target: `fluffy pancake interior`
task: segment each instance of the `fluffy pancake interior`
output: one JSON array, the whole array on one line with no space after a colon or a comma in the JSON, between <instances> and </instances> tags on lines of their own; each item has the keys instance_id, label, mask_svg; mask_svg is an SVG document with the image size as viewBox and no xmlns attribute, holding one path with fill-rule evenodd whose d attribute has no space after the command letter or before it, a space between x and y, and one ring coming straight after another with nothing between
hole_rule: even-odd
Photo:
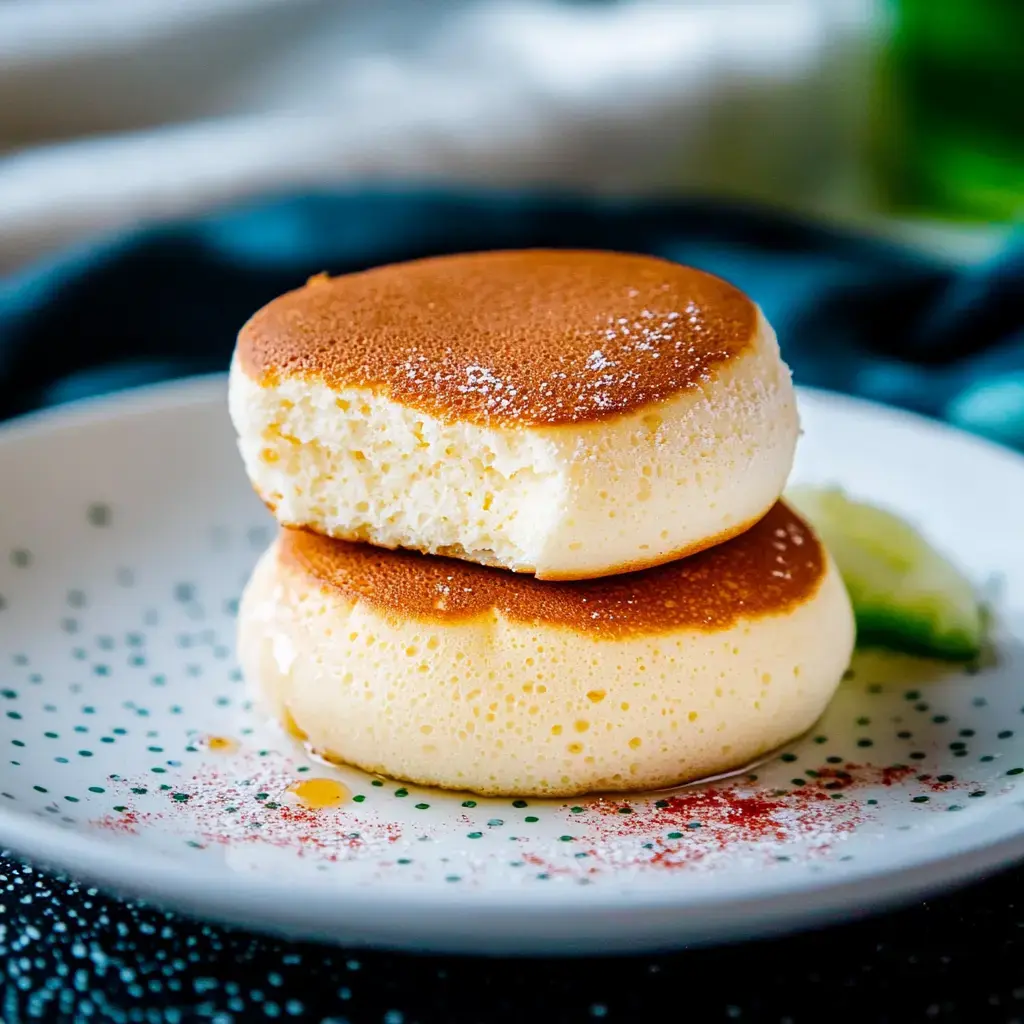
<instances>
[{"instance_id":1,"label":"fluffy pancake interior","mask_svg":"<svg viewBox=\"0 0 1024 1024\"><path fill-rule=\"evenodd\" d=\"M742 530L775 503L791 467L799 427L791 381L770 326L760 318L757 334L741 355L676 397L600 422L542 427L510 427L435 415L368 388L339 388L301 374L252 380L237 357L232 367L230 402L242 457L254 486L284 526L305 526L333 537L461 557L551 579L587 578L652 565L707 547Z\"/></svg>"}]
</instances>

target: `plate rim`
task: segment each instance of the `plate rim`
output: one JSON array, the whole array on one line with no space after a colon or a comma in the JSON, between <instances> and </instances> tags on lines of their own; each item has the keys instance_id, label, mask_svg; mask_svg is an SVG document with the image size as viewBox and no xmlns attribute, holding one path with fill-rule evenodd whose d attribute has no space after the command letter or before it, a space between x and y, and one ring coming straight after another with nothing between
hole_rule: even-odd
<instances>
[{"instance_id":1,"label":"plate rim","mask_svg":"<svg viewBox=\"0 0 1024 1024\"><path fill-rule=\"evenodd\" d=\"M1024 820L996 824L969 838L922 851L925 840L908 844L901 857L881 867L850 865L837 876L811 881L802 875L797 883L781 875L768 884L760 877L711 894L687 885L646 892L616 890L588 895L586 903L569 897L576 890L550 889L535 897L513 890L370 888L361 885L292 880L284 887L269 887L261 877L203 872L153 851L149 857L123 856L127 845L68 830L0 806L0 844L35 864L127 896L205 917L273 932L383 948L518 955L632 952L757 937L832 920L845 913L854 916L913 901L947 887L965 884L1024 857ZM0 424L0 447L94 423L223 401L226 418L227 373L213 373L174 379L84 398L15 417ZM970 447L1024 471L1024 456L1008 447L922 415L842 393L798 386L798 403L882 420L896 427L928 432L938 440ZM614 918L614 931L593 926ZM572 939L564 935L566 915L571 918Z\"/></svg>"}]
</instances>

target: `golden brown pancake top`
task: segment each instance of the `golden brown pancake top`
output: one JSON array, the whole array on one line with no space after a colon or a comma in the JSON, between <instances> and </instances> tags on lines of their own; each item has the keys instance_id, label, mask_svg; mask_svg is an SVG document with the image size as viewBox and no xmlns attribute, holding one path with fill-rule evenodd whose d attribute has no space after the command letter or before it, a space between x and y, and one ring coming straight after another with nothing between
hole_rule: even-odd
<instances>
[{"instance_id":1,"label":"golden brown pancake top","mask_svg":"<svg viewBox=\"0 0 1024 1024\"><path fill-rule=\"evenodd\" d=\"M436 416L511 425L549 425L593 421L633 410L709 381L718 367L744 350L756 332L756 308L743 293L717 277L655 257L594 251L514 250L429 258L332 278L322 275L262 307L241 329L237 352L242 371L263 384L291 375L323 380L333 388L364 387Z\"/></svg>"},{"instance_id":2,"label":"golden brown pancake top","mask_svg":"<svg viewBox=\"0 0 1024 1024\"><path fill-rule=\"evenodd\" d=\"M814 595L826 570L824 550L806 523L780 501L758 523L739 536L696 555L643 571L578 582L541 582L532 577L461 561L334 540L307 531L284 529L278 554L283 563L355 602L362 602L391 619L415 618L446 624L495 613L513 621L566 627L607 639L687 629L718 631L732 626L736 621L785 612Z\"/></svg>"}]
</instances>

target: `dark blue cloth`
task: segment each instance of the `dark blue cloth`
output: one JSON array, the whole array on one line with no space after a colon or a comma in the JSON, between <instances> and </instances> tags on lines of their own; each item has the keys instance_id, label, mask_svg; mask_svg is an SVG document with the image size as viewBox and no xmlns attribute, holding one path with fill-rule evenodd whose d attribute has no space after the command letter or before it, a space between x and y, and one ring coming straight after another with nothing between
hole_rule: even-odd
<instances>
[{"instance_id":1,"label":"dark blue cloth","mask_svg":"<svg viewBox=\"0 0 1024 1024\"><path fill-rule=\"evenodd\" d=\"M117 237L68 251L0 282L0 415L168 377L225 368L238 327L263 303L319 271L338 273L435 253L518 247L587 247L651 253L703 268L731 280L759 302L776 328L797 382L858 394L945 419L1024 448L1024 244L1017 242L983 266L958 267L888 244L827 230L762 209L695 201L603 200L521 194L364 191L286 197Z\"/></svg>"}]
</instances>

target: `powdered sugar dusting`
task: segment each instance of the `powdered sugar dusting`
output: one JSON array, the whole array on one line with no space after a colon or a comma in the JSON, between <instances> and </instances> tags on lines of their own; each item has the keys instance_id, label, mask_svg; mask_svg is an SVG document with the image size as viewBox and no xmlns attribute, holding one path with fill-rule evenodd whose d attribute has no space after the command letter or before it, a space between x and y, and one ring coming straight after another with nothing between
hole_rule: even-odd
<instances>
[{"instance_id":1,"label":"powdered sugar dusting","mask_svg":"<svg viewBox=\"0 0 1024 1024\"><path fill-rule=\"evenodd\" d=\"M560 878L588 882L623 873L731 870L838 856L844 844L876 819L880 795L960 793L975 790L974 782L920 772L906 764L879 766L831 758L780 787L750 775L661 794L581 799L577 802L486 800L359 777L350 803L313 810L289 800L289 790L315 770L275 751L247 749L239 756L201 765L194 773L167 783L111 777L124 805L92 822L98 828L133 838L153 829L180 834L195 848L275 849L315 864L364 862L374 872L396 869L423 855L423 843L442 842L448 854L439 862L468 879L481 880L496 871L523 865L540 872L515 878Z\"/></svg>"},{"instance_id":2,"label":"powdered sugar dusting","mask_svg":"<svg viewBox=\"0 0 1024 1024\"><path fill-rule=\"evenodd\" d=\"M127 803L118 815L106 815L95 823L106 830L137 835L141 826L159 826L191 835L191 845L255 845L290 849L300 856L333 861L369 856L378 857L403 835L399 824L353 810L353 806L315 810L305 808L291 798L287 788L303 777L290 760L265 752L250 751L222 764L206 763L193 775L173 782L153 784L144 779L114 779ZM156 809L144 811L132 805L139 797L158 798Z\"/></svg>"},{"instance_id":3,"label":"powdered sugar dusting","mask_svg":"<svg viewBox=\"0 0 1024 1024\"><path fill-rule=\"evenodd\" d=\"M722 280L667 261L619 254L517 252L444 258L317 282L276 300L257 314L243 330L238 351L250 377L314 374L336 388L366 387L437 415L497 422L551 424L597 419L631 410L707 384L721 364L743 352L758 333L757 310L747 298Z\"/></svg>"},{"instance_id":4,"label":"powdered sugar dusting","mask_svg":"<svg viewBox=\"0 0 1024 1024\"><path fill-rule=\"evenodd\" d=\"M885 767L847 762L838 767L826 764L806 772L795 788L773 789L753 776L715 784L690 787L657 797L594 800L571 809L577 813L571 834L560 837L560 843L572 842L573 859L563 858L561 846L533 847L522 857L547 875L589 881L610 873L680 870L708 872L746 867L754 870L779 863L808 862L841 855L843 845L875 820L879 794L913 784L916 792L966 791L972 784L950 781L951 776L916 775L913 768L900 764Z\"/></svg>"}]
</instances>

